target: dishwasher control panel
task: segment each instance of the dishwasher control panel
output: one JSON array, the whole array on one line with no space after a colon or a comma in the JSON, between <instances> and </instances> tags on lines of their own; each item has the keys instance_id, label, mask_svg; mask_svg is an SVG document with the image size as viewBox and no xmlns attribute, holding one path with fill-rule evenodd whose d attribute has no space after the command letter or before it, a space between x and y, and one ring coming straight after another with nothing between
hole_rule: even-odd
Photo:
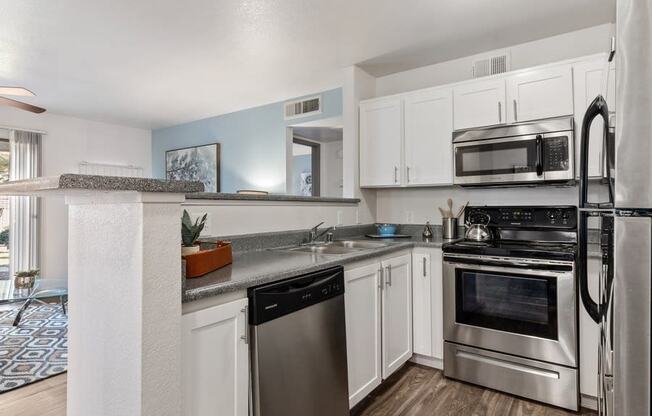
<instances>
[{"instance_id":1,"label":"dishwasher control panel","mask_svg":"<svg viewBox=\"0 0 652 416\"><path fill-rule=\"evenodd\" d=\"M248 293L250 310L249 319L251 325L258 325L340 295L344 295L344 275L342 266L336 267L289 279L249 289Z\"/></svg>"}]
</instances>

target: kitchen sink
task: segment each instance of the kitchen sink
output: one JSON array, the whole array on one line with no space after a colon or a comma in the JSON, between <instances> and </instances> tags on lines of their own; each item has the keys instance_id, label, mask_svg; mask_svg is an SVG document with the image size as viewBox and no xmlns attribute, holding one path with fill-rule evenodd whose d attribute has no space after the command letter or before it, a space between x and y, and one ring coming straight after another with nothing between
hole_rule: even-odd
<instances>
[{"instance_id":1,"label":"kitchen sink","mask_svg":"<svg viewBox=\"0 0 652 416\"><path fill-rule=\"evenodd\" d=\"M337 240L339 241L334 241L329 245L337 246L354 249L368 249L379 248L387 246L387 243L366 241L356 240Z\"/></svg>"},{"instance_id":2,"label":"kitchen sink","mask_svg":"<svg viewBox=\"0 0 652 416\"><path fill-rule=\"evenodd\" d=\"M337 241L322 243L314 243L302 245L296 247L281 249L287 251L302 252L329 255L342 255L370 249L379 248L387 246L386 243L355 240L339 240Z\"/></svg>"}]
</instances>

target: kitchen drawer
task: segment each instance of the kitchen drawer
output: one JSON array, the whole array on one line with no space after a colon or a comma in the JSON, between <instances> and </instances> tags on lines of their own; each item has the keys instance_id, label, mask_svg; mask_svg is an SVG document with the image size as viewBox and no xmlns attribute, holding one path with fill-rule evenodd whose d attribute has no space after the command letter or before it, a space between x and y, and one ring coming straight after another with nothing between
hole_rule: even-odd
<instances>
[{"instance_id":1,"label":"kitchen drawer","mask_svg":"<svg viewBox=\"0 0 652 416\"><path fill-rule=\"evenodd\" d=\"M579 407L578 374L576 369L566 367L494 352L445 342L444 351L444 374L448 377L476 384L561 407L577 411Z\"/></svg>"}]
</instances>

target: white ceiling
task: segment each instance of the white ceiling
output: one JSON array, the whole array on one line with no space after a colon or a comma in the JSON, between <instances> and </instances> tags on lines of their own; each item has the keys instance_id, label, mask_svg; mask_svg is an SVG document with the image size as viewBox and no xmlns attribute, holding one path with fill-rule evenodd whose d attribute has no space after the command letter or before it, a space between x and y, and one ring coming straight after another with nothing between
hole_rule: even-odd
<instances>
[{"instance_id":1,"label":"white ceiling","mask_svg":"<svg viewBox=\"0 0 652 416\"><path fill-rule=\"evenodd\" d=\"M0 85L24 86L38 95L24 100L53 112L149 128L168 126L340 86L340 68L359 63L378 75L421 64L439 62L615 20L615 0L290 0L0 0Z\"/></svg>"}]
</instances>

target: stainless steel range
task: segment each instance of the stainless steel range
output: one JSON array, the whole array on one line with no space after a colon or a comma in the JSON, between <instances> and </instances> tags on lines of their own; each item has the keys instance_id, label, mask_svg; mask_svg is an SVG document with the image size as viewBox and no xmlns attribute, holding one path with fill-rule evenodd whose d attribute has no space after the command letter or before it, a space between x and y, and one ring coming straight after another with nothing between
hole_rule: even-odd
<instances>
[{"instance_id":1,"label":"stainless steel range","mask_svg":"<svg viewBox=\"0 0 652 416\"><path fill-rule=\"evenodd\" d=\"M488 224L494 240L482 242L464 240L444 245L444 371L446 376L577 411L579 403L577 285L575 276L577 208L571 206L553 207L467 207L465 213L468 224Z\"/></svg>"}]
</instances>

